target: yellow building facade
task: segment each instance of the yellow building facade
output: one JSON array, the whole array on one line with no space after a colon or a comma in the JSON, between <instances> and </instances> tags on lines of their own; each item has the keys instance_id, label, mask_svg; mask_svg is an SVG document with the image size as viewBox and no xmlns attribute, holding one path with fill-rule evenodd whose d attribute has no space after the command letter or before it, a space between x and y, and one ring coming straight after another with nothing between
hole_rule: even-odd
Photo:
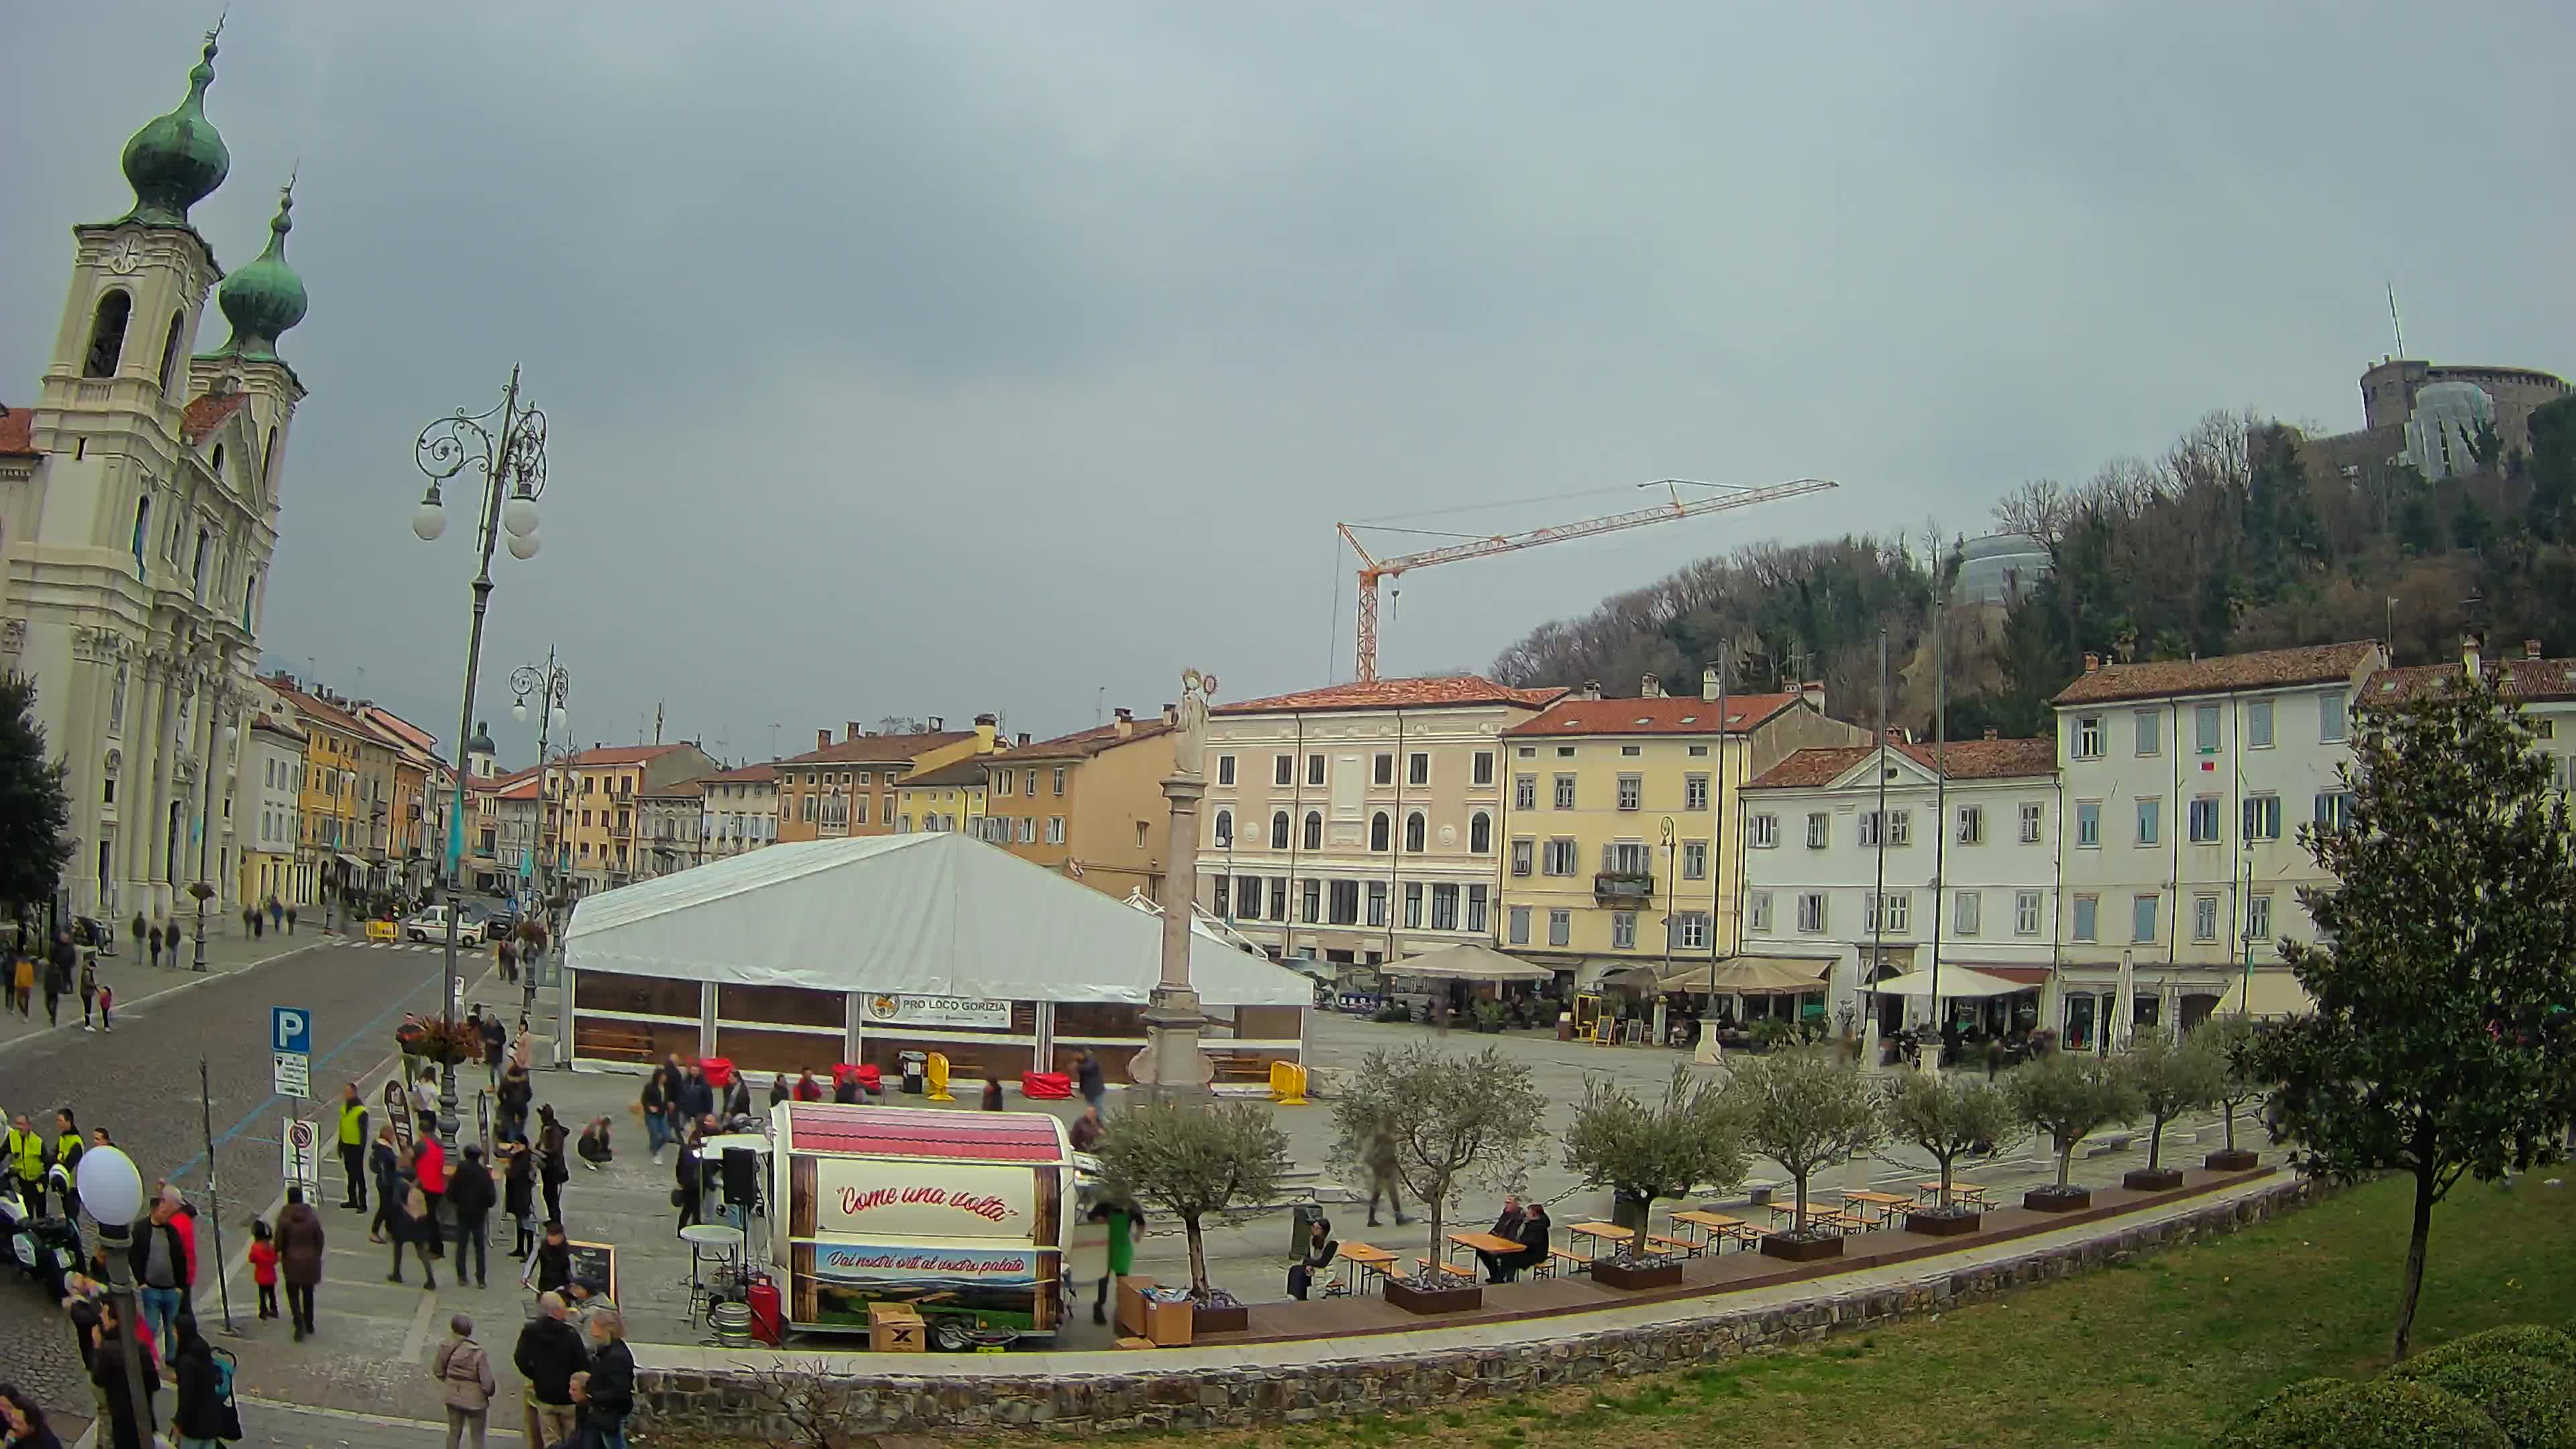
<instances>
[{"instance_id":1,"label":"yellow building facade","mask_svg":"<svg viewBox=\"0 0 2576 1449\"><path fill-rule=\"evenodd\" d=\"M362 744L373 738L353 715L335 703L280 676L267 684L293 712L304 739L302 783L297 795L297 833L294 847L299 881L310 902L321 902L341 889L363 885L366 866L360 799Z\"/></svg>"},{"instance_id":2,"label":"yellow building facade","mask_svg":"<svg viewBox=\"0 0 2576 1449\"><path fill-rule=\"evenodd\" d=\"M1122 899L1139 889L1150 899L1161 900L1168 840L1168 808L1159 783L1174 769L1172 723L1167 717L1137 721L1129 710L1119 709L1113 723L1044 741L1023 743L989 757L985 838L1030 861L1058 870L1096 890Z\"/></svg>"},{"instance_id":3,"label":"yellow building facade","mask_svg":"<svg viewBox=\"0 0 2576 1449\"><path fill-rule=\"evenodd\" d=\"M962 759L907 775L896 787L896 833L966 832L982 836L985 830L987 788L985 760L981 756Z\"/></svg>"},{"instance_id":4,"label":"yellow building facade","mask_svg":"<svg viewBox=\"0 0 2576 1449\"><path fill-rule=\"evenodd\" d=\"M817 730L817 749L775 762L777 842L896 834L902 813L898 787L904 779L969 757L991 753L999 748L997 718L983 714L969 731L947 731L935 716L925 732L869 733L856 722L846 723L844 739L833 741L828 730Z\"/></svg>"},{"instance_id":5,"label":"yellow building facade","mask_svg":"<svg viewBox=\"0 0 2576 1449\"><path fill-rule=\"evenodd\" d=\"M1638 965L1675 970L1736 951L1743 870L1738 792L1749 779L1799 748L1866 741L1866 731L1823 715L1816 692L1718 696L1713 677L1696 697L1670 697L1651 676L1639 698L1566 697L1502 733L1506 774L1501 829L1505 847L1498 939L1502 949L1574 972L1581 987L1609 972Z\"/></svg>"}]
</instances>

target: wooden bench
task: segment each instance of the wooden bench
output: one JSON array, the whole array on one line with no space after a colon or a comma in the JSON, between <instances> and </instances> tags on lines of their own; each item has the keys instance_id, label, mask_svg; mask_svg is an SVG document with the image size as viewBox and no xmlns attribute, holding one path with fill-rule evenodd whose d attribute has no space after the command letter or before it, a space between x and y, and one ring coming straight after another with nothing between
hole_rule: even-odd
<instances>
[{"instance_id":1,"label":"wooden bench","mask_svg":"<svg viewBox=\"0 0 2576 1449\"><path fill-rule=\"evenodd\" d=\"M1698 1257L1704 1249L1703 1244L1691 1240L1651 1235L1646 1240L1649 1246L1670 1254L1676 1254L1687 1257Z\"/></svg>"},{"instance_id":2,"label":"wooden bench","mask_svg":"<svg viewBox=\"0 0 2576 1449\"><path fill-rule=\"evenodd\" d=\"M575 1054L599 1060L613 1060L649 1064L655 1060L652 1038L649 1033L579 1022Z\"/></svg>"},{"instance_id":3,"label":"wooden bench","mask_svg":"<svg viewBox=\"0 0 2576 1449\"><path fill-rule=\"evenodd\" d=\"M1476 1279L1474 1270L1464 1266L1443 1261L1435 1263L1425 1256L1415 1256L1412 1260L1418 1269L1437 1268L1439 1272L1447 1276L1464 1279L1472 1282Z\"/></svg>"},{"instance_id":4,"label":"wooden bench","mask_svg":"<svg viewBox=\"0 0 2576 1449\"><path fill-rule=\"evenodd\" d=\"M1530 1270L1532 1277L1554 1277L1561 1270L1577 1272L1588 1271L1593 1260L1565 1249L1551 1247L1547 1260L1531 1264Z\"/></svg>"}]
</instances>

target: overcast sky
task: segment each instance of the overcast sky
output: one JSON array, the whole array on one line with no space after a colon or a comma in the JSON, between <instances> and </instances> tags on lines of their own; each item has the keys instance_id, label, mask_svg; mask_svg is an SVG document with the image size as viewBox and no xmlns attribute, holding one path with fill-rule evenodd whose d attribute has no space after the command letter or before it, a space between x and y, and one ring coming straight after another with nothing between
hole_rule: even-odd
<instances>
[{"instance_id":1,"label":"overcast sky","mask_svg":"<svg viewBox=\"0 0 2576 1449\"><path fill-rule=\"evenodd\" d=\"M1481 667L1526 628L1745 541L1940 522L1975 534L2004 488L2160 446L2210 407L2247 406L2340 429L2359 425L2358 371L2392 348L2383 284L2394 281L2415 355L2572 370L2576 5L2528 4L1531 4L452 4L388 7L233 0L209 110L232 150L231 179L195 216L227 265L252 259L287 168L302 164L291 249L312 308L282 348L309 387L285 467L283 535L264 618L267 655L453 736L472 568L463 511L436 547L411 539L416 431L446 409L489 406L514 361L554 424L540 557L497 560L482 712L522 758L498 679L559 643L575 678L572 734L629 743L667 700L666 733L746 757L808 746L818 724L995 709L1041 735L1172 698L1184 664L1217 671L1230 698L1348 673L1352 585L1334 521L1549 496L1554 501L1419 522L1500 531L1634 506L1640 480L1839 478L1840 493L1417 574L1387 607L1386 671ZM0 236L0 401L31 400L59 319L73 224L122 214L121 143L180 98L212 2L14 6Z\"/></svg>"}]
</instances>

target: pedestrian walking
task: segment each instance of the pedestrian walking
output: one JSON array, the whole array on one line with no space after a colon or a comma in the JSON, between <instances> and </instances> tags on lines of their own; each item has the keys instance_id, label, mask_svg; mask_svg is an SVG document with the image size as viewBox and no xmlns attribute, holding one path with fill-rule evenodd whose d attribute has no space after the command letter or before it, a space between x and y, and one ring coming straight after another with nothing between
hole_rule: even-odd
<instances>
[{"instance_id":1,"label":"pedestrian walking","mask_svg":"<svg viewBox=\"0 0 2576 1449\"><path fill-rule=\"evenodd\" d=\"M179 1449L216 1449L243 1436L232 1391L232 1369L203 1337L193 1316L180 1321L180 1339L171 1366L176 1391L173 1414Z\"/></svg>"},{"instance_id":2,"label":"pedestrian walking","mask_svg":"<svg viewBox=\"0 0 2576 1449\"><path fill-rule=\"evenodd\" d=\"M1086 1106L1085 1110L1069 1128L1069 1138L1072 1149L1077 1152L1088 1153L1095 1152L1099 1142L1106 1132L1098 1106Z\"/></svg>"},{"instance_id":3,"label":"pedestrian walking","mask_svg":"<svg viewBox=\"0 0 2576 1449\"><path fill-rule=\"evenodd\" d=\"M634 1368L632 1357L623 1340L622 1317L614 1310L597 1313L586 1324L591 1345L590 1364L584 1381L574 1389L574 1396L581 1405L581 1425L596 1434L602 1449L627 1449L623 1425L633 1406Z\"/></svg>"},{"instance_id":4,"label":"pedestrian walking","mask_svg":"<svg viewBox=\"0 0 2576 1449\"><path fill-rule=\"evenodd\" d=\"M496 1011L483 1017L479 1026L489 1087L496 1091L505 1065L505 1051L507 1032L501 1022L499 1013Z\"/></svg>"},{"instance_id":5,"label":"pedestrian walking","mask_svg":"<svg viewBox=\"0 0 2576 1449\"><path fill-rule=\"evenodd\" d=\"M84 956L80 970L79 981L79 992L82 1004L82 1027L84 1032L93 1032L97 1029L92 1024L93 1008L100 988L96 976L95 955Z\"/></svg>"},{"instance_id":6,"label":"pedestrian walking","mask_svg":"<svg viewBox=\"0 0 2576 1449\"><path fill-rule=\"evenodd\" d=\"M59 1010L61 998L72 990L78 956L68 931L57 934L48 959L44 980L45 997L48 1013L49 1026L59 1025Z\"/></svg>"},{"instance_id":7,"label":"pedestrian walking","mask_svg":"<svg viewBox=\"0 0 2576 1449\"><path fill-rule=\"evenodd\" d=\"M283 909L283 916L287 933L290 937L294 935L297 923L298 912L295 906L289 905Z\"/></svg>"},{"instance_id":8,"label":"pedestrian walking","mask_svg":"<svg viewBox=\"0 0 2576 1449\"><path fill-rule=\"evenodd\" d=\"M405 1280L402 1273L404 1252L407 1247L416 1255L422 1269L424 1290L434 1293L437 1285L430 1246L439 1229L430 1217L428 1204L416 1184L406 1178L395 1208L387 1217L392 1254L391 1265L386 1281L401 1285Z\"/></svg>"},{"instance_id":9,"label":"pedestrian walking","mask_svg":"<svg viewBox=\"0 0 2576 1449\"><path fill-rule=\"evenodd\" d=\"M571 1262L570 1249L563 1225L559 1220L548 1220L545 1225L543 1240L529 1256L522 1275L522 1288L533 1286L538 1293L561 1291L571 1282Z\"/></svg>"},{"instance_id":10,"label":"pedestrian walking","mask_svg":"<svg viewBox=\"0 0 2576 1449\"><path fill-rule=\"evenodd\" d=\"M129 1253L143 1325L166 1352L173 1350L177 1322L190 1280L187 1249L175 1224L175 1194L166 1192L152 1206L146 1223L137 1226Z\"/></svg>"},{"instance_id":11,"label":"pedestrian walking","mask_svg":"<svg viewBox=\"0 0 2576 1449\"><path fill-rule=\"evenodd\" d=\"M774 1075L768 1096L768 1106L774 1108L790 1099L792 1093L784 1073L780 1072Z\"/></svg>"},{"instance_id":12,"label":"pedestrian walking","mask_svg":"<svg viewBox=\"0 0 2576 1449\"><path fill-rule=\"evenodd\" d=\"M1105 1224L1107 1241L1107 1272L1098 1280L1092 1317L1095 1324L1108 1323L1107 1301L1112 1283L1133 1271L1135 1243L1144 1235L1144 1214L1132 1201L1104 1199L1091 1210L1090 1218Z\"/></svg>"},{"instance_id":13,"label":"pedestrian walking","mask_svg":"<svg viewBox=\"0 0 2576 1449\"><path fill-rule=\"evenodd\" d=\"M1105 1082L1103 1069L1093 1050L1085 1049L1079 1056L1076 1066L1076 1079L1079 1093L1094 1113L1104 1112Z\"/></svg>"},{"instance_id":14,"label":"pedestrian walking","mask_svg":"<svg viewBox=\"0 0 2576 1449\"><path fill-rule=\"evenodd\" d=\"M446 1200L454 1219L455 1254L451 1271L460 1285L466 1280L469 1248L473 1264L473 1280L478 1288L485 1286L487 1277L488 1217L496 1198L495 1187L478 1146L468 1145L462 1152L462 1163L450 1178Z\"/></svg>"},{"instance_id":15,"label":"pedestrian walking","mask_svg":"<svg viewBox=\"0 0 2576 1449\"><path fill-rule=\"evenodd\" d=\"M246 1256L252 1269L258 1299L257 1318L266 1320L278 1317L278 1275L279 1253L270 1225L263 1219L254 1219L251 1225L253 1240Z\"/></svg>"},{"instance_id":16,"label":"pedestrian walking","mask_svg":"<svg viewBox=\"0 0 2576 1449\"><path fill-rule=\"evenodd\" d=\"M562 1444L570 1440L575 1428L576 1411L569 1384L573 1376L587 1371L589 1351L583 1335L567 1319L567 1305L561 1293L549 1292L539 1297L539 1311L525 1322L514 1347L513 1364L523 1377L524 1441L531 1446Z\"/></svg>"},{"instance_id":17,"label":"pedestrian walking","mask_svg":"<svg viewBox=\"0 0 2576 1449\"><path fill-rule=\"evenodd\" d=\"M443 1217L441 1212L447 1183L447 1171L444 1147L435 1134L424 1131L414 1152L412 1173L415 1185L423 1197L426 1209L426 1236L424 1240L429 1258L444 1257Z\"/></svg>"},{"instance_id":18,"label":"pedestrian walking","mask_svg":"<svg viewBox=\"0 0 2576 1449\"><path fill-rule=\"evenodd\" d=\"M657 1070L646 1078L636 1109L644 1124L647 1136L649 1158L655 1167L661 1166L662 1154L670 1138L669 1103L665 1095L665 1077Z\"/></svg>"},{"instance_id":19,"label":"pedestrian walking","mask_svg":"<svg viewBox=\"0 0 2576 1449\"><path fill-rule=\"evenodd\" d=\"M255 939L264 935L265 924L263 916L256 906L245 905L241 913L245 936Z\"/></svg>"},{"instance_id":20,"label":"pedestrian walking","mask_svg":"<svg viewBox=\"0 0 2576 1449\"><path fill-rule=\"evenodd\" d=\"M519 1019L516 1035L510 1047L509 1066L524 1075L532 1069L533 1045L534 1039L529 1018L524 1015Z\"/></svg>"},{"instance_id":21,"label":"pedestrian walking","mask_svg":"<svg viewBox=\"0 0 2576 1449\"><path fill-rule=\"evenodd\" d=\"M315 1331L314 1298L321 1276L325 1247L325 1232L318 1212L304 1200L301 1186L289 1186L286 1206L280 1214L275 1235L280 1269L284 1281L287 1311L292 1321L294 1339L299 1342Z\"/></svg>"},{"instance_id":22,"label":"pedestrian walking","mask_svg":"<svg viewBox=\"0 0 2576 1449\"><path fill-rule=\"evenodd\" d=\"M737 1071L730 1079L725 1094L724 1113L726 1120L730 1121L750 1116L752 1109L752 1101L747 1079Z\"/></svg>"},{"instance_id":23,"label":"pedestrian walking","mask_svg":"<svg viewBox=\"0 0 2576 1449\"><path fill-rule=\"evenodd\" d=\"M705 1191L704 1165L699 1148L693 1144L682 1144L676 1160L674 1192L671 1199L679 1214L679 1227L684 1228L701 1221Z\"/></svg>"},{"instance_id":24,"label":"pedestrian walking","mask_svg":"<svg viewBox=\"0 0 2576 1449\"><path fill-rule=\"evenodd\" d=\"M538 1108L541 1125L538 1143L538 1173L545 1199L547 1220L560 1223L563 1219L561 1200L562 1187L570 1174L566 1155L567 1134L556 1118L551 1104Z\"/></svg>"},{"instance_id":25,"label":"pedestrian walking","mask_svg":"<svg viewBox=\"0 0 2576 1449\"><path fill-rule=\"evenodd\" d=\"M432 1366L447 1409L446 1449L459 1449L461 1438L470 1432L474 1449L485 1449L489 1402L499 1387L488 1357L474 1337L475 1323L471 1316L459 1313L450 1318L450 1337L439 1349Z\"/></svg>"},{"instance_id":26,"label":"pedestrian walking","mask_svg":"<svg viewBox=\"0 0 2576 1449\"><path fill-rule=\"evenodd\" d=\"M524 1138L514 1132L501 1143L499 1149L504 1165L504 1211L514 1222L514 1246L509 1256L524 1260L534 1249L536 1235L534 1209L535 1184L533 1163Z\"/></svg>"},{"instance_id":27,"label":"pedestrian walking","mask_svg":"<svg viewBox=\"0 0 2576 1449\"><path fill-rule=\"evenodd\" d=\"M1376 1206L1382 1192L1393 1210L1397 1226L1407 1225L1411 1220L1404 1214L1398 1189L1399 1181L1397 1148L1392 1127L1381 1125L1370 1137L1365 1163L1370 1177L1370 1193L1368 1209L1368 1226L1379 1226Z\"/></svg>"},{"instance_id":28,"label":"pedestrian walking","mask_svg":"<svg viewBox=\"0 0 2576 1449\"><path fill-rule=\"evenodd\" d=\"M392 1124L386 1124L378 1129L376 1140L369 1150L368 1161L369 1174L376 1190L376 1209L369 1223L369 1241L380 1244L387 1241L385 1234L394 1213L399 1207L402 1188L401 1153Z\"/></svg>"},{"instance_id":29,"label":"pedestrian walking","mask_svg":"<svg viewBox=\"0 0 2576 1449\"><path fill-rule=\"evenodd\" d=\"M156 968L160 967L164 943L164 933L159 923L155 922L149 929L148 942L150 964Z\"/></svg>"},{"instance_id":30,"label":"pedestrian walking","mask_svg":"<svg viewBox=\"0 0 2576 1449\"><path fill-rule=\"evenodd\" d=\"M368 1109L356 1083L345 1082L337 1113L336 1140L344 1177L344 1210L367 1211L367 1191Z\"/></svg>"},{"instance_id":31,"label":"pedestrian walking","mask_svg":"<svg viewBox=\"0 0 2576 1449\"><path fill-rule=\"evenodd\" d=\"M12 1001L17 1012L24 1018L32 1020L32 1003L36 974L35 960L31 954L21 950L13 953L11 985Z\"/></svg>"},{"instance_id":32,"label":"pedestrian walking","mask_svg":"<svg viewBox=\"0 0 2576 1449\"><path fill-rule=\"evenodd\" d=\"M988 1112L1000 1112L1006 1110L1006 1104L1003 1085L999 1077L991 1077L986 1080L981 1101L981 1110Z\"/></svg>"},{"instance_id":33,"label":"pedestrian walking","mask_svg":"<svg viewBox=\"0 0 2576 1449\"><path fill-rule=\"evenodd\" d=\"M270 921L271 928L283 930L285 910L278 897L271 893L265 904L265 909Z\"/></svg>"},{"instance_id":34,"label":"pedestrian walking","mask_svg":"<svg viewBox=\"0 0 2576 1449\"><path fill-rule=\"evenodd\" d=\"M149 1344L141 1345L135 1359L141 1394L134 1393L136 1382L128 1377L124 1346L126 1336L140 1329L123 1321L112 1298L100 1304L100 1324L88 1365L90 1381L97 1388L97 1399L109 1418L110 1432L105 1438L117 1449L145 1449L157 1430L157 1409L154 1397L162 1382ZM134 1402L140 1397L146 1414L141 1424L134 1419Z\"/></svg>"},{"instance_id":35,"label":"pedestrian walking","mask_svg":"<svg viewBox=\"0 0 2576 1449\"><path fill-rule=\"evenodd\" d=\"M504 1071L496 1092L498 1108L498 1132L504 1137L524 1135L532 1097L532 1082L525 1067L514 1060Z\"/></svg>"},{"instance_id":36,"label":"pedestrian walking","mask_svg":"<svg viewBox=\"0 0 2576 1449\"><path fill-rule=\"evenodd\" d=\"M14 1387L0 1386L0 1425L7 1429L6 1449L62 1449L61 1441L50 1426L42 1409L24 1392Z\"/></svg>"},{"instance_id":37,"label":"pedestrian walking","mask_svg":"<svg viewBox=\"0 0 2576 1449\"><path fill-rule=\"evenodd\" d=\"M514 985L518 983L517 953L509 940L505 938L495 948L496 963L507 984Z\"/></svg>"}]
</instances>

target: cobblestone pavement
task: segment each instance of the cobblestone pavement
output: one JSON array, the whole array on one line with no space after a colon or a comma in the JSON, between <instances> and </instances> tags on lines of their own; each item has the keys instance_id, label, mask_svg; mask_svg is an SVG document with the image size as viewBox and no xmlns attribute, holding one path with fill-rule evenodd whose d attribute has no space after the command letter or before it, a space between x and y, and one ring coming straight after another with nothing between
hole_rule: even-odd
<instances>
[{"instance_id":1,"label":"cobblestone pavement","mask_svg":"<svg viewBox=\"0 0 2576 1449\"><path fill-rule=\"evenodd\" d=\"M248 1217L268 1212L282 1195L278 1133L290 1112L319 1117L327 1106L275 1097L267 1033L272 1005L300 1006L313 1014L313 1089L329 1098L342 1080L368 1077L390 1056L391 1030L404 1011L436 1009L440 961L435 953L396 952L343 941L304 943L279 956L271 937L269 954L236 950L230 969L185 977L159 992L120 1003L113 1033L84 1034L76 1024L0 1046L0 1105L47 1122L54 1108L69 1105L84 1128L106 1127L148 1181L167 1177L204 1207L210 1185L220 1189L222 1247L236 1261L247 1246ZM50 1408L86 1410L89 1401L61 1315L32 1283L0 1280L0 1364ZM200 1310L211 1325L221 1317L213 1267L214 1233L201 1226ZM212 1099L200 1107L199 1061L206 1063ZM252 1300L236 1287L236 1318L248 1322ZM209 1119L220 1173L210 1174L206 1147ZM325 1189L337 1189L336 1164L328 1164Z\"/></svg>"}]
</instances>

